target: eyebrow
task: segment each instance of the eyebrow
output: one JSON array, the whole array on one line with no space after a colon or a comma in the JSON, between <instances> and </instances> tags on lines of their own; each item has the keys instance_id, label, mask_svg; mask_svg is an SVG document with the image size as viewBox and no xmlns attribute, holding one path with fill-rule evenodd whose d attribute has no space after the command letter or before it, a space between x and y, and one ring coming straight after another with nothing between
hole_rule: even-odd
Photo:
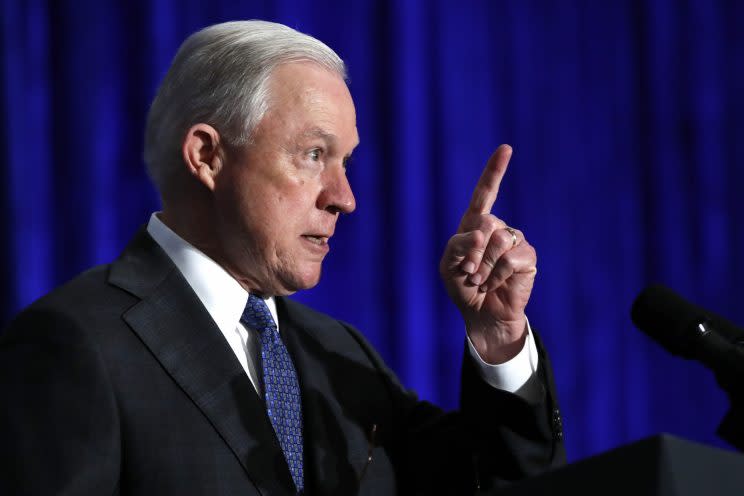
<instances>
[{"instance_id":1,"label":"eyebrow","mask_svg":"<svg viewBox=\"0 0 744 496\"><path fill-rule=\"evenodd\" d=\"M321 138L327 141L334 143L337 141L337 137L333 134L326 131L318 127L314 127L309 129L302 133L303 137L314 137Z\"/></svg>"},{"instance_id":2,"label":"eyebrow","mask_svg":"<svg viewBox=\"0 0 744 496\"><path fill-rule=\"evenodd\" d=\"M314 137L323 139L327 142L335 145L337 141L337 136L319 127L313 127L302 133L302 137ZM351 158L351 153L346 155L347 159ZM359 141L354 145L354 148L358 147Z\"/></svg>"}]
</instances>

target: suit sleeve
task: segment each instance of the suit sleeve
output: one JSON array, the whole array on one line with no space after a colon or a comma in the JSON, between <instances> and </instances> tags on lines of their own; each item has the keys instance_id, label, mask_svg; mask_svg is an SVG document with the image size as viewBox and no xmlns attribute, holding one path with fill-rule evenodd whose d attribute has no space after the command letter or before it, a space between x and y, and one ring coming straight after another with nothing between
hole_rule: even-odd
<instances>
[{"instance_id":1,"label":"suit sleeve","mask_svg":"<svg viewBox=\"0 0 744 496\"><path fill-rule=\"evenodd\" d=\"M549 361L538 336L534 335L540 356L538 375L543 387L543 393L537 402L528 402L514 394L495 389L482 380L466 350L463 362L460 410L456 412L445 412L433 404L419 400L402 386L395 375L356 330L350 329L357 337L387 382L394 407L396 423L395 435L386 441L395 446L390 451L395 454L395 464L398 469L398 484L402 494L469 494L501 488L513 482L559 466L566 462L558 409Z\"/></svg>"},{"instance_id":2,"label":"suit sleeve","mask_svg":"<svg viewBox=\"0 0 744 496\"><path fill-rule=\"evenodd\" d=\"M503 487L507 484L564 465L566 460L561 420L550 363L539 337L535 334L539 355L538 379L543 388L538 402L529 402L514 394L492 388L480 378L470 357L466 356L463 363L461 394L461 411L466 432L470 438L470 449L473 454L477 477L477 485L482 489L493 489Z\"/></svg>"},{"instance_id":3,"label":"suit sleeve","mask_svg":"<svg viewBox=\"0 0 744 496\"><path fill-rule=\"evenodd\" d=\"M113 393L109 383L104 362L94 345L70 318L49 311L27 310L16 319L0 338L0 396L4 405L0 409L0 494L29 495L110 495L117 491L120 461L118 417Z\"/></svg>"}]
</instances>

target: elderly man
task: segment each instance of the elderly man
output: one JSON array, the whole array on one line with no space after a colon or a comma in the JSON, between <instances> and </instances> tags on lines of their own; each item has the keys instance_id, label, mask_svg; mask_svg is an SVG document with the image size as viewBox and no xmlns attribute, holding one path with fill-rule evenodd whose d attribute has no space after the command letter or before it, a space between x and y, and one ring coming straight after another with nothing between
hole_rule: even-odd
<instances>
[{"instance_id":1,"label":"elderly man","mask_svg":"<svg viewBox=\"0 0 744 496\"><path fill-rule=\"evenodd\" d=\"M490 214L512 150L502 145L489 160L458 230L445 249L439 270L451 297L461 311L468 336L463 368L461 412L445 413L404 389L357 329L285 298L317 283L338 217L356 207L344 167L359 141L343 63L333 51L319 41L281 25L250 20L212 26L191 36L181 47L151 107L147 127L145 156L150 174L161 195L163 207L112 264L90 270L33 304L12 322L0 345L0 392L5 401L0 413L0 494L130 495L467 494L533 474L561 463L564 457L557 407L547 359L528 326L524 312L536 273L536 254L521 233Z\"/></svg>"}]
</instances>

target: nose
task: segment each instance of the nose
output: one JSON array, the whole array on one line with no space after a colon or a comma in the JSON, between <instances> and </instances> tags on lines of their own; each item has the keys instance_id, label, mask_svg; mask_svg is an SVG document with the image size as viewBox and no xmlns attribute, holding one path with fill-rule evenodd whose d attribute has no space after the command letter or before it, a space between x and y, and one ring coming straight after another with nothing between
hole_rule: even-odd
<instances>
[{"instance_id":1,"label":"nose","mask_svg":"<svg viewBox=\"0 0 744 496\"><path fill-rule=\"evenodd\" d=\"M339 213L347 214L353 212L356 207L356 201L345 171L344 167L333 168L326 171L325 176L324 186L318 198L318 208L322 210L326 210L334 214Z\"/></svg>"}]
</instances>

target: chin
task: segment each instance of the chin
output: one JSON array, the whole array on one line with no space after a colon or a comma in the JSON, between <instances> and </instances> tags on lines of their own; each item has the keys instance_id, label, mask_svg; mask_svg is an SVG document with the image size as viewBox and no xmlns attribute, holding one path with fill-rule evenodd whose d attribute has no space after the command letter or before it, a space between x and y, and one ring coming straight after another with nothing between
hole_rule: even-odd
<instances>
[{"instance_id":1,"label":"chin","mask_svg":"<svg viewBox=\"0 0 744 496\"><path fill-rule=\"evenodd\" d=\"M310 289L314 287L319 283L321 274L320 265L318 264L317 266L297 271L291 274L287 274L287 277L282 278L281 290L275 294L277 295L289 295L301 290Z\"/></svg>"},{"instance_id":2,"label":"chin","mask_svg":"<svg viewBox=\"0 0 744 496\"><path fill-rule=\"evenodd\" d=\"M315 275L311 276L304 277L298 285L297 290L301 290L310 289L314 287L319 283L320 279L320 274L316 273Z\"/></svg>"}]
</instances>

